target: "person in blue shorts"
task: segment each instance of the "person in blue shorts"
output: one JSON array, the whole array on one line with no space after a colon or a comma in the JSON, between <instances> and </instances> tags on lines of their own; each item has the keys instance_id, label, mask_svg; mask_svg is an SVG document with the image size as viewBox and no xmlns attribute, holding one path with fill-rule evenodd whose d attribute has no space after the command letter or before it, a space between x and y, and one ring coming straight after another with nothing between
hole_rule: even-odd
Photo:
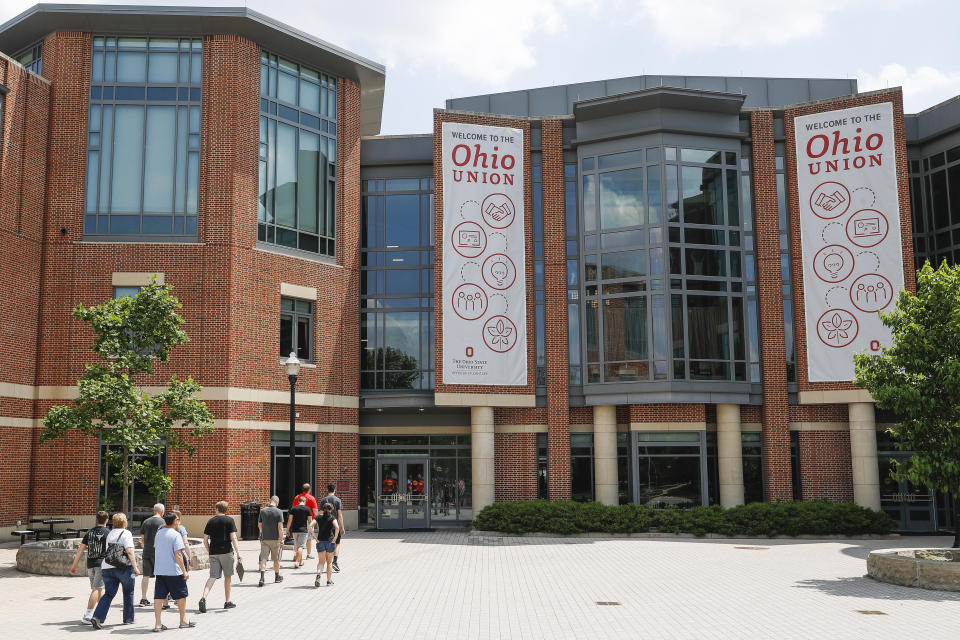
<instances>
[{"instance_id":1,"label":"person in blue shorts","mask_svg":"<svg viewBox=\"0 0 960 640\"><path fill-rule=\"evenodd\" d=\"M154 571L155 583L154 600L155 622L154 633L167 629L161 620L162 608L169 596L176 600L180 617L179 628L194 628L195 623L186 619L185 605L188 594L187 583L189 576L189 568L184 562L184 542L179 530L179 517L172 512L164 516L165 527L158 531L154 542L155 554Z\"/></svg>"}]
</instances>

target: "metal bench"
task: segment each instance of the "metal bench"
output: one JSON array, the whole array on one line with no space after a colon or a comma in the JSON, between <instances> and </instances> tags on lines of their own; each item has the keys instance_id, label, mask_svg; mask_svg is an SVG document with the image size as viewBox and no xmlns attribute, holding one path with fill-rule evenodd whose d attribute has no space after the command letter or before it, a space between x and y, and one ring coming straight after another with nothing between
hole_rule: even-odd
<instances>
[{"instance_id":1,"label":"metal bench","mask_svg":"<svg viewBox=\"0 0 960 640\"><path fill-rule=\"evenodd\" d=\"M69 538L81 537L86 531L85 529L66 529L58 533L59 536L64 539Z\"/></svg>"},{"instance_id":2,"label":"metal bench","mask_svg":"<svg viewBox=\"0 0 960 640\"><path fill-rule=\"evenodd\" d=\"M24 530L16 530L11 532L11 535L16 536L20 535L20 544L23 545L27 537L37 535L37 530L31 529Z\"/></svg>"}]
</instances>

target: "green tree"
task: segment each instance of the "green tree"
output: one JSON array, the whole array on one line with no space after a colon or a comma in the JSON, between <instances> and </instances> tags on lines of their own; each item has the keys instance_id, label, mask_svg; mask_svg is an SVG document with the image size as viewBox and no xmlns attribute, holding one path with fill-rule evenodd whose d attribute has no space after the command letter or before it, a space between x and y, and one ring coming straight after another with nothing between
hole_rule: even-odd
<instances>
[{"instance_id":1,"label":"green tree","mask_svg":"<svg viewBox=\"0 0 960 640\"><path fill-rule=\"evenodd\" d=\"M855 356L855 382L870 391L878 407L895 412L902 419L889 431L900 450L911 451L913 455L894 467L893 478L953 494L956 532L954 547L960 547L960 414L960 268L951 268L945 262L935 271L928 261L918 274L916 295L901 291L893 311L881 315L882 323L892 331L892 344L876 355L860 354Z\"/></svg>"},{"instance_id":2,"label":"green tree","mask_svg":"<svg viewBox=\"0 0 960 640\"><path fill-rule=\"evenodd\" d=\"M195 438L213 429L213 418L204 403L196 398L202 387L190 378L182 380L173 375L160 393L148 394L139 388L154 371L154 362L167 362L174 347L184 344L189 340L181 325L185 322L178 312L182 305L171 293L171 287L153 282L134 296L123 296L89 308L79 305L72 312L73 316L89 324L95 335L92 350L100 357L98 362L87 365L78 382L79 396L71 405L53 405L43 420L44 427L40 437L41 443L63 436L74 429L108 444L107 462L118 471L115 478L123 488L122 512L129 513L129 487L138 479L157 497L167 494L172 487L172 480L149 459L155 459L164 446L194 454L195 447L182 437L179 428L184 428Z\"/></svg>"}]
</instances>

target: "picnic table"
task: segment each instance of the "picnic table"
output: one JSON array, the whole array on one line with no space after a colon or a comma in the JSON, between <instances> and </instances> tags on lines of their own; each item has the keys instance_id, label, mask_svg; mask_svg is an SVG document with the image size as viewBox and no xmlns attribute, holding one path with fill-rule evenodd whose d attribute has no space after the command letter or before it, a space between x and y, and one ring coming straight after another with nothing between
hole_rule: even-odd
<instances>
[{"instance_id":1,"label":"picnic table","mask_svg":"<svg viewBox=\"0 0 960 640\"><path fill-rule=\"evenodd\" d=\"M52 540L54 535L54 528L56 524L61 524L74 523L74 519L64 518L49 518L45 519L39 518L32 518L28 521L31 523L39 523L48 525L49 529L47 532L48 536L48 539ZM37 529L37 538L39 541L40 534L44 531Z\"/></svg>"}]
</instances>

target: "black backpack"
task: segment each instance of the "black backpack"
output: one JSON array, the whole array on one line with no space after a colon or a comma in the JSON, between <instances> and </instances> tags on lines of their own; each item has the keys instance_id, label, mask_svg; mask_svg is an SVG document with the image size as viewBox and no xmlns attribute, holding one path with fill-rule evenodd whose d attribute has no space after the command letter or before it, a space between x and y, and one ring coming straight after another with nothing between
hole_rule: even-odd
<instances>
[{"instance_id":1,"label":"black backpack","mask_svg":"<svg viewBox=\"0 0 960 640\"><path fill-rule=\"evenodd\" d=\"M88 560L103 560L106 555L106 538L109 530L104 527L97 526L88 532L87 556Z\"/></svg>"}]
</instances>

